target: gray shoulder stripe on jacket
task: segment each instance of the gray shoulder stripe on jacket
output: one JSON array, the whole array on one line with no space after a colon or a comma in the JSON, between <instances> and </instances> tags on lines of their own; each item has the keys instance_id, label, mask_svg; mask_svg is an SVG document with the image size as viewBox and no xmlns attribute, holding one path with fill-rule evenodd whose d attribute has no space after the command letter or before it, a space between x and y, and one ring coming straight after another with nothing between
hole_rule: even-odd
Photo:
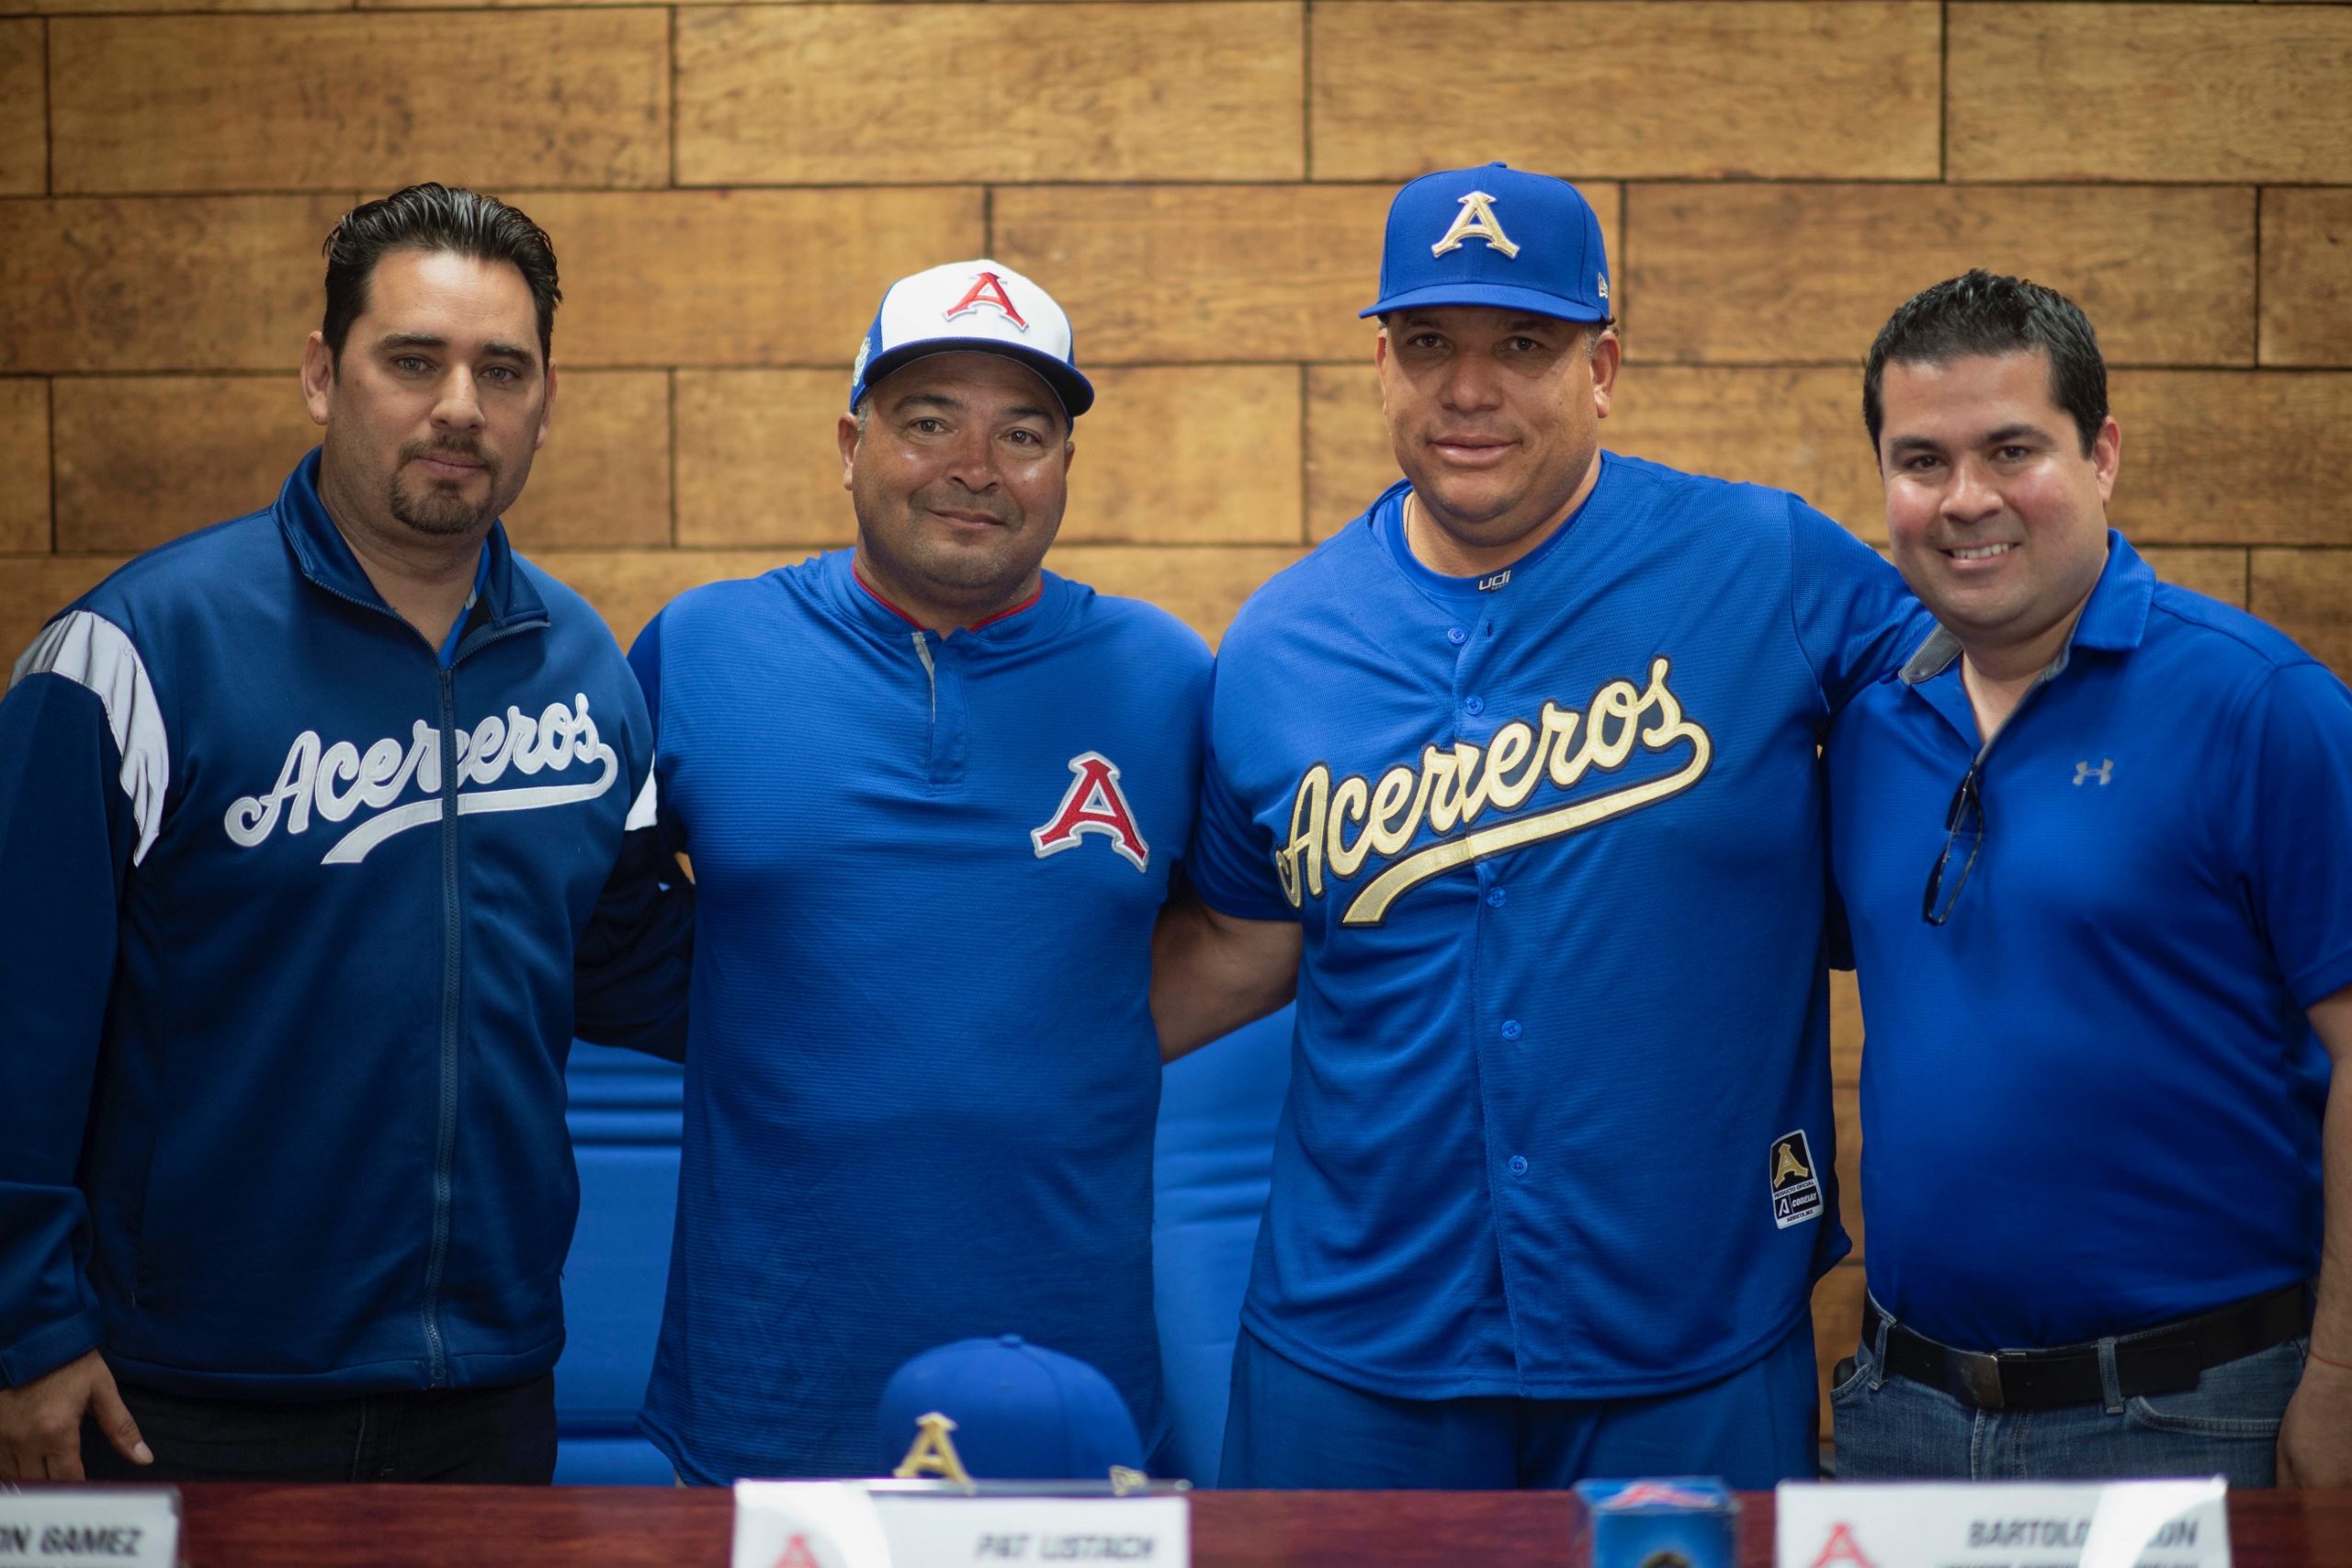
<instances>
[{"instance_id":1,"label":"gray shoulder stripe on jacket","mask_svg":"<svg viewBox=\"0 0 2352 1568\"><path fill-rule=\"evenodd\" d=\"M121 759L119 783L131 802L140 836L131 862L140 864L157 838L169 777L167 737L158 700L137 649L121 628L90 611L74 611L48 624L14 667L9 689L34 674L52 673L84 685L100 699Z\"/></svg>"}]
</instances>

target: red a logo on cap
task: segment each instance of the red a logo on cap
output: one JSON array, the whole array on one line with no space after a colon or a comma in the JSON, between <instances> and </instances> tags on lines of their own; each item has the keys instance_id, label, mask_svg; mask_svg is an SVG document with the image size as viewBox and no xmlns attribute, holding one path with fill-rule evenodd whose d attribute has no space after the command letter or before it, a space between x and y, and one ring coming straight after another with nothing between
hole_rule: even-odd
<instances>
[{"instance_id":1,"label":"red a logo on cap","mask_svg":"<svg viewBox=\"0 0 2352 1568\"><path fill-rule=\"evenodd\" d=\"M943 319L952 321L984 305L994 306L1010 321L1025 333L1029 325L1012 304L1001 281L994 272L983 270L978 274L969 288L957 302L944 312Z\"/></svg>"},{"instance_id":2,"label":"red a logo on cap","mask_svg":"<svg viewBox=\"0 0 2352 1568\"><path fill-rule=\"evenodd\" d=\"M1843 1521L1833 1524L1832 1530L1821 1553L1810 1568L1825 1568L1833 1562L1847 1562L1858 1564L1860 1568L1876 1568L1855 1540L1849 1525Z\"/></svg>"},{"instance_id":3,"label":"red a logo on cap","mask_svg":"<svg viewBox=\"0 0 2352 1568\"><path fill-rule=\"evenodd\" d=\"M1118 784L1120 770L1098 752L1091 751L1070 760L1069 766L1075 777L1051 818L1030 834L1036 857L1042 859L1077 846L1082 834L1098 834L1110 838L1112 849L1141 871L1148 870L1149 850L1136 826L1131 809Z\"/></svg>"}]
</instances>

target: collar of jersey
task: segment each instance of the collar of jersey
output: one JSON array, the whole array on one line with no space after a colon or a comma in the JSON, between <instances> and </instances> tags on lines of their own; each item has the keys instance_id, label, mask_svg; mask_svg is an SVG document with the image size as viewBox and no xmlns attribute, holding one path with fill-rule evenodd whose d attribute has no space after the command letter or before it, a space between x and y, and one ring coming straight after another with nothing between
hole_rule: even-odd
<instances>
[{"instance_id":1,"label":"collar of jersey","mask_svg":"<svg viewBox=\"0 0 2352 1568\"><path fill-rule=\"evenodd\" d=\"M345 598L390 610L319 499L317 481L322 448L313 448L288 476L272 510L302 573L311 583ZM502 626L547 615L544 603L517 567L502 521L495 521L485 540L483 558L477 570L477 592L492 625Z\"/></svg>"},{"instance_id":2,"label":"collar of jersey","mask_svg":"<svg viewBox=\"0 0 2352 1568\"><path fill-rule=\"evenodd\" d=\"M1415 558L1406 536L1403 513L1404 499L1410 490L1409 480L1399 480L1376 500L1371 511L1373 528L1401 572L1426 592L1447 601L1476 602L1496 596L1479 590L1478 583L1495 573L1458 577L1435 571ZM1556 549L1610 482L1612 459L1602 452L1600 474L1583 502L1535 548L1498 571L1508 571L1515 584L1522 573L1533 572Z\"/></svg>"},{"instance_id":3,"label":"collar of jersey","mask_svg":"<svg viewBox=\"0 0 2352 1568\"><path fill-rule=\"evenodd\" d=\"M935 647L1002 649L1027 646L1050 638L1062 628L1087 591L1050 570L1042 571L1038 595L1028 604L945 637L922 629L858 579L853 568L854 550L842 549L826 553L817 563L824 599L841 618L856 628L893 647L904 649L911 637L920 633Z\"/></svg>"},{"instance_id":4,"label":"collar of jersey","mask_svg":"<svg viewBox=\"0 0 2352 1568\"><path fill-rule=\"evenodd\" d=\"M2143 637L2156 582L2154 570L2118 531L2108 529L2108 555L2099 576L2067 641L2039 678L2045 682L2064 671L2075 649L2123 651L2138 647ZM1958 638L1939 625L1903 666L1899 679L1915 687L1954 667L1962 649Z\"/></svg>"}]
</instances>

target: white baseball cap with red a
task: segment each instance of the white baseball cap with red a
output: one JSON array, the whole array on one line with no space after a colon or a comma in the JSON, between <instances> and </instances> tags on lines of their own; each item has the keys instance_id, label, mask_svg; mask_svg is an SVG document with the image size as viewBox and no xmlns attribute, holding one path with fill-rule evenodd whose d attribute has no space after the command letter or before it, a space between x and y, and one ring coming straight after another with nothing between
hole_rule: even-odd
<instances>
[{"instance_id":1,"label":"white baseball cap with red a","mask_svg":"<svg viewBox=\"0 0 2352 1568\"><path fill-rule=\"evenodd\" d=\"M1088 411L1093 400L1093 389L1075 367L1072 333L1066 313L1046 290L1015 270L986 258L936 266L899 280L887 290L855 358L850 399L853 410L873 387L909 362L935 354L982 351L1013 357L1035 370L1053 389L1072 419Z\"/></svg>"}]
</instances>

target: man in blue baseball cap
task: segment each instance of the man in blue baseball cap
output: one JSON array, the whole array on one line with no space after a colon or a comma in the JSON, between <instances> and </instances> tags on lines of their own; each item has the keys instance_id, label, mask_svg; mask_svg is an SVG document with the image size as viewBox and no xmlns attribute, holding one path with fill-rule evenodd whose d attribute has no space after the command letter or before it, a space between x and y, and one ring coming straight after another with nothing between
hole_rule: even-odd
<instances>
[{"instance_id":1,"label":"man in blue baseball cap","mask_svg":"<svg viewBox=\"0 0 2352 1568\"><path fill-rule=\"evenodd\" d=\"M1374 361L1401 479L1351 525L1247 603L1220 649L1200 820L1187 870L1201 898L1162 919L1153 1002L1167 1054L1192 1049L1297 991L1296 1056L1235 1369L1222 1483L1255 1486L1558 1486L1588 1475L1709 1473L1749 1488L1816 1472L1816 1397L1808 1292L1849 1245L1836 1216L1819 744L1836 711L1926 633L1896 575L1865 546L1792 494L1689 475L1600 449L1621 366L1600 222L1572 185L1495 164L1425 175L1398 193L1387 222Z\"/></svg>"},{"instance_id":2,"label":"man in blue baseball cap","mask_svg":"<svg viewBox=\"0 0 2352 1568\"><path fill-rule=\"evenodd\" d=\"M667 1303L642 1424L686 1482L870 1474L875 1404L894 1367L942 1340L1013 1330L1080 1355L1112 1379L1152 1442L1165 1441L1150 1275L1151 1149L1159 1063L1147 1003L1149 934L1191 830L1210 658L1199 637L1152 605L1100 594L1042 566L1064 511L1074 423L1093 402L1063 311L1042 287L981 258L927 269L891 286L859 348L837 440L857 526L854 547L681 596L647 626L630 654L656 727L665 841L689 855L708 918L694 969L680 1200Z\"/></svg>"}]
</instances>

